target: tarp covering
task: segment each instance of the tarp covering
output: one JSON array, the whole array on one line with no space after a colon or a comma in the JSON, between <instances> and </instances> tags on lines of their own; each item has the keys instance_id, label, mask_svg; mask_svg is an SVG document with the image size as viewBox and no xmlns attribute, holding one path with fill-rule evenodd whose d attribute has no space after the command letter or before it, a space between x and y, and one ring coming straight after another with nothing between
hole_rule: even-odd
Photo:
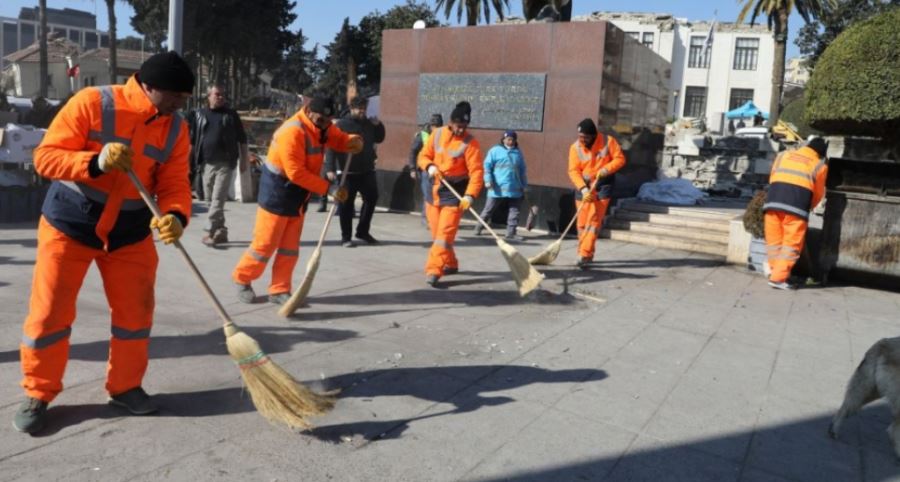
<instances>
[{"instance_id":1,"label":"tarp covering","mask_svg":"<svg viewBox=\"0 0 900 482\"><path fill-rule=\"evenodd\" d=\"M751 101L747 101L746 103L739 107L726 113L726 118L730 119L741 118L753 118L757 113L761 113L764 119L768 120L769 116L767 112L763 112Z\"/></svg>"}]
</instances>

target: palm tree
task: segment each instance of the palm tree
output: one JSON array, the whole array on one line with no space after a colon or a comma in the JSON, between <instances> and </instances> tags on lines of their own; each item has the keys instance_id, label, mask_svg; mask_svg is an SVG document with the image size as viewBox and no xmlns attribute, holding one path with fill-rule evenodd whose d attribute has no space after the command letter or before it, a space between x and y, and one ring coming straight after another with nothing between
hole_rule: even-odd
<instances>
[{"instance_id":1,"label":"palm tree","mask_svg":"<svg viewBox=\"0 0 900 482\"><path fill-rule=\"evenodd\" d=\"M116 45L117 41L116 36L116 20L114 4L116 0L106 0L109 24L109 61L110 85L116 84L117 74L117 56Z\"/></svg>"},{"instance_id":2,"label":"palm tree","mask_svg":"<svg viewBox=\"0 0 900 482\"><path fill-rule=\"evenodd\" d=\"M788 18L795 8L807 23L820 17L826 4L834 6L836 0L738 0L743 6L735 23L744 23L749 13L751 16L751 25L755 24L756 18L761 14L766 14L769 28L772 31L775 43L774 61L772 79L772 95L769 108L770 125L776 125L780 112L781 96L783 88L784 79L786 48L786 42L788 34Z\"/></svg>"},{"instance_id":3,"label":"palm tree","mask_svg":"<svg viewBox=\"0 0 900 482\"><path fill-rule=\"evenodd\" d=\"M457 22L461 21L463 9L465 9L468 26L475 26L482 14L486 23L490 23L490 15L492 8L502 21L505 17L504 12L504 8L509 12L509 0L436 0L435 7L436 12L442 8L444 9L445 18L449 19L454 6L457 6Z\"/></svg>"},{"instance_id":4,"label":"palm tree","mask_svg":"<svg viewBox=\"0 0 900 482\"><path fill-rule=\"evenodd\" d=\"M48 94L48 87L47 83L48 77L48 45L47 41L48 37L46 13L46 0L39 0L39 21L40 25L39 46L39 73L40 77L39 84L39 95L45 98Z\"/></svg>"}]
</instances>

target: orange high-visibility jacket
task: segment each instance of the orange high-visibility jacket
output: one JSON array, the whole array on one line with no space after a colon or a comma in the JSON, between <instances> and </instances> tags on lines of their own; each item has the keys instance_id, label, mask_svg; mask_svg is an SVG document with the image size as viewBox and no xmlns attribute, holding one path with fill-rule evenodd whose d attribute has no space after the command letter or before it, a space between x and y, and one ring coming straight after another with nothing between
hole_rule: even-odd
<instances>
[{"instance_id":1,"label":"orange high-visibility jacket","mask_svg":"<svg viewBox=\"0 0 900 482\"><path fill-rule=\"evenodd\" d=\"M129 145L134 152L132 169L148 190L156 195L158 204L162 212L175 214L185 226L191 214L191 193L188 178L188 157L190 148L186 124L179 114L161 116L143 90L135 75L123 85L84 88L69 100L53 120L41 143L35 150L35 168L40 175L54 180L44 202L42 213L50 224L70 237L91 247L111 250L143 240L150 234L149 223L152 215L125 172L101 173L96 158L105 143L118 142Z\"/></svg>"},{"instance_id":2,"label":"orange high-visibility jacket","mask_svg":"<svg viewBox=\"0 0 900 482\"><path fill-rule=\"evenodd\" d=\"M770 184L766 201L763 207L764 211L781 211L808 219L810 210L820 202L825 193L825 186L828 170L827 166L813 149L808 147L804 147L797 150L784 153L777 158L773 164L769 180Z\"/></svg>"},{"instance_id":3,"label":"orange high-visibility jacket","mask_svg":"<svg viewBox=\"0 0 900 482\"><path fill-rule=\"evenodd\" d=\"M599 134L591 148L587 149L579 140L570 145L568 164L568 174L576 188L576 200L582 199L581 190L586 187L590 188L601 169L606 169L607 173L605 177L598 182L597 193L599 198L610 197L613 178L612 174L624 167L626 160L623 152L617 140L611 136Z\"/></svg>"},{"instance_id":4,"label":"orange high-visibility jacket","mask_svg":"<svg viewBox=\"0 0 900 482\"><path fill-rule=\"evenodd\" d=\"M484 185L483 159L479 142L468 132L462 137L455 136L448 125L433 131L424 144L418 156L418 167L426 172L430 165L435 165L449 183L462 195L468 195L474 198L479 195ZM427 175L423 175L423 192L432 195L425 194L425 200L430 204L444 206L456 206L460 201L438 179L430 180Z\"/></svg>"},{"instance_id":5,"label":"orange high-visibility jacket","mask_svg":"<svg viewBox=\"0 0 900 482\"><path fill-rule=\"evenodd\" d=\"M324 159L324 146L343 153L348 150L349 135L332 123L324 132L314 125L302 110L285 121L273 135L260 180L258 199L260 207L274 214L285 216L299 216L300 210L309 197L310 193L325 194L329 187L329 182L320 175Z\"/></svg>"}]
</instances>

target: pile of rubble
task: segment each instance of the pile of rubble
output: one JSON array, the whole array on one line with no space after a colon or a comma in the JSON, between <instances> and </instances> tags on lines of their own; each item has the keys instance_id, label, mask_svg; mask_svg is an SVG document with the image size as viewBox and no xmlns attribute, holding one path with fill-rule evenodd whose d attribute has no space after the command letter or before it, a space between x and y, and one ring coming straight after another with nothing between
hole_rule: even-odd
<instances>
[{"instance_id":1,"label":"pile of rubble","mask_svg":"<svg viewBox=\"0 0 900 482\"><path fill-rule=\"evenodd\" d=\"M781 148L778 142L770 139L766 136L752 137L720 136L702 132L699 128L686 124L675 124L667 125L663 154L660 166L662 176L669 178L680 178L689 180L698 188L715 195L724 195L734 197L751 197L755 191L764 187L768 182L768 176L776 154Z\"/></svg>"}]
</instances>

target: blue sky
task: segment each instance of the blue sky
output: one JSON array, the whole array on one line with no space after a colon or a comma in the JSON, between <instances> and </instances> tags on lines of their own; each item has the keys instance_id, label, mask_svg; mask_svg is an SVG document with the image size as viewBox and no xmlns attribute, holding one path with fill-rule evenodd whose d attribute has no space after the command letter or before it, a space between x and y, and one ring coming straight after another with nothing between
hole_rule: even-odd
<instances>
[{"instance_id":1,"label":"blue sky","mask_svg":"<svg viewBox=\"0 0 900 482\"><path fill-rule=\"evenodd\" d=\"M332 41L346 16L353 23L357 23L362 17L376 9L383 12L396 5L406 3L402 0L296 0L297 6L295 10L298 18L291 27L295 32L297 28L302 28L305 35L310 39L308 47L318 42L324 45ZM708 2L660 0L632 0L627 3L629 11L644 12L669 13L692 20L711 20L714 16L714 10L718 9L718 21L734 21L740 8L736 0L725 0ZM87 11L96 14L99 29L105 30L107 26L105 0L46 0L49 8L70 8ZM573 15L580 15L602 10L621 10L622 3L596 0L574 0ZM117 20L120 36L137 35L129 23L133 10L124 2L117 2ZM21 7L32 7L37 5L36 0L1 0L0 5L0 16L17 17ZM803 19L795 14L789 19L790 31L787 54L789 58L799 55L799 49L793 44ZM511 15L521 16L521 0L510 0ZM765 25L765 17L757 20ZM455 17L448 22L455 25ZM429 4L434 4L433 0L425 0Z\"/></svg>"}]
</instances>

